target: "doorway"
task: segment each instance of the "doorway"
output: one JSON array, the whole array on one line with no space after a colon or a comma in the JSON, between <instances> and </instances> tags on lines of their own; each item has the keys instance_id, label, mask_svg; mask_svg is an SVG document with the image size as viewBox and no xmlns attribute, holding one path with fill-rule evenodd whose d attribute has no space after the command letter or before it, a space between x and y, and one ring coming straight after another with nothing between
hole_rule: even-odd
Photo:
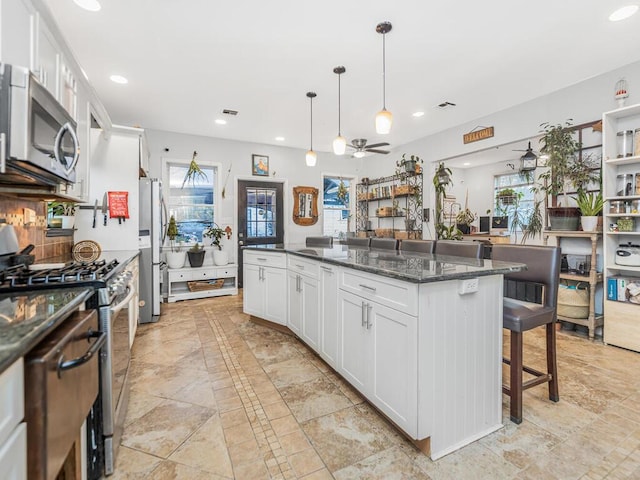
<instances>
[{"instance_id":1,"label":"doorway","mask_svg":"<svg viewBox=\"0 0 640 480\"><path fill-rule=\"evenodd\" d=\"M242 247L250 245L280 245L284 243L283 187L282 183L246 180L238 180L238 197L238 250L237 254L238 274L238 287L242 288L243 276L243 266Z\"/></svg>"}]
</instances>

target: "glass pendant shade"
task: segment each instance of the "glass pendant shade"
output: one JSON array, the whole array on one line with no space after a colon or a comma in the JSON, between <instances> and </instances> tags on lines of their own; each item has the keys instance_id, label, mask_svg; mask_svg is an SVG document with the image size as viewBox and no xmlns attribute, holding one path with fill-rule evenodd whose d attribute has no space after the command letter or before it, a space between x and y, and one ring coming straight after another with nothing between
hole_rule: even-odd
<instances>
[{"instance_id":1,"label":"glass pendant shade","mask_svg":"<svg viewBox=\"0 0 640 480\"><path fill-rule=\"evenodd\" d=\"M346 150L346 140L344 136L338 135L333 141L333 151L335 155L344 155Z\"/></svg>"},{"instance_id":2,"label":"glass pendant shade","mask_svg":"<svg viewBox=\"0 0 640 480\"><path fill-rule=\"evenodd\" d=\"M358 151L354 152L353 156L357 158L363 158L365 156L365 152L363 151Z\"/></svg>"},{"instance_id":3,"label":"glass pendant shade","mask_svg":"<svg viewBox=\"0 0 640 480\"><path fill-rule=\"evenodd\" d=\"M379 134L387 134L390 132L393 120L392 113L387 110L383 108L376 116L375 118L376 132Z\"/></svg>"},{"instance_id":4,"label":"glass pendant shade","mask_svg":"<svg viewBox=\"0 0 640 480\"><path fill-rule=\"evenodd\" d=\"M307 166L312 167L316 165L317 157L317 153L312 150L310 150L306 152L306 158L305 156L306 164Z\"/></svg>"}]
</instances>

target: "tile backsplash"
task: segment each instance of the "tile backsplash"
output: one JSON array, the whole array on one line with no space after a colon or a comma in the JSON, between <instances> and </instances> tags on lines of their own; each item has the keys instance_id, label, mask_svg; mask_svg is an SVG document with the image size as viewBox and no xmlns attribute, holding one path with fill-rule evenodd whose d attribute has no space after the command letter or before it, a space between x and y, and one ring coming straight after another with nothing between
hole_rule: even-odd
<instances>
[{"instance_id":1,"label":"tile backsplash","mask_svg":"<svg viewBox=\"0 0 640 480\"><path fill-rule=\"evenodd\" d=\"M0 195L0 219L4 219L8 223L14 226L21 250L30 244L36 245L32 253L36 255L36 261L40 261L55 257L64 259L71 258L71 252L73 245L73 236L46 237L47 219L45 201L32 200ZM25 217L24 212L25 207L35 211L35 222L29 225L24 224Z\"/></svg>"}]
</instances>

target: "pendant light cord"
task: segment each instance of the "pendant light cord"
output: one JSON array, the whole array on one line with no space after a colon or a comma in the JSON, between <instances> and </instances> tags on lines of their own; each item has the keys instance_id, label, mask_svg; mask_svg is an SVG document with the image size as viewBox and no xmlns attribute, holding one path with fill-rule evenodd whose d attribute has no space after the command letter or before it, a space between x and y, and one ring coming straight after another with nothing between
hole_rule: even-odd
<instances>
[{"instance_id":1,"label":"pendant light cord","mask_svg":"<svg viewBox=\"0 0 640 480\"><path fill-rule=\"evenodd\" d=\"M310 150L313 151L313 97L310 97L310 146Z\"/></svg>"},{"instance_id":2,"label":"pendant light cord","mask_svg":"<svg viewBox=\"0 0 640 480\"><path fill-rule=\"evenodd\" d=\"M339 85L338 96L338 126L339 124L338 136L341 136L341 74L338 74L338 81Z\"/></svg>"},{"instance_id":3,"label":"pendant light cord","mask_svg":"<svg viewBox=\"0 0 640 480\"><path fill-rule=\"evenodd\" d=\"M386 38L386 34L382 34L383 40L383 110L386 110L386 41L385 43Z\"/></svg>"}]
</instances>

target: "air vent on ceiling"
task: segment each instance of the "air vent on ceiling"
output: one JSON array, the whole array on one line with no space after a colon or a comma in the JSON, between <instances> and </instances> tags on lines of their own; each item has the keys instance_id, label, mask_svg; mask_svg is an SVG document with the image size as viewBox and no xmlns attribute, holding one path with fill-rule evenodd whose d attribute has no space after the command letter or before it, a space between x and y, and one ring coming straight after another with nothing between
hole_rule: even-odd
<instances>
[{"instance_id":1,"label":"air vent on ceiling","mask_svg":"<svg viewBox=\"0 0 640 480\"><path fill-rule=\"evenodd\" d=\"M438 105L439 108L442 108L453 107L457 105L454 103L448 102L450 101L446 101L439 104Z\"/></svg>"},{"instance_id":2,"label":"air vent on ceiling","mask_svg":"<svg viewBox=\"0 0 640 480\"><path fill-rule=\"evenodd\" d=\"M236 116L238 115L238 111L229 109L224 109L223 108L222 113L226 115Z\"/></svg>"}]
</instances>

